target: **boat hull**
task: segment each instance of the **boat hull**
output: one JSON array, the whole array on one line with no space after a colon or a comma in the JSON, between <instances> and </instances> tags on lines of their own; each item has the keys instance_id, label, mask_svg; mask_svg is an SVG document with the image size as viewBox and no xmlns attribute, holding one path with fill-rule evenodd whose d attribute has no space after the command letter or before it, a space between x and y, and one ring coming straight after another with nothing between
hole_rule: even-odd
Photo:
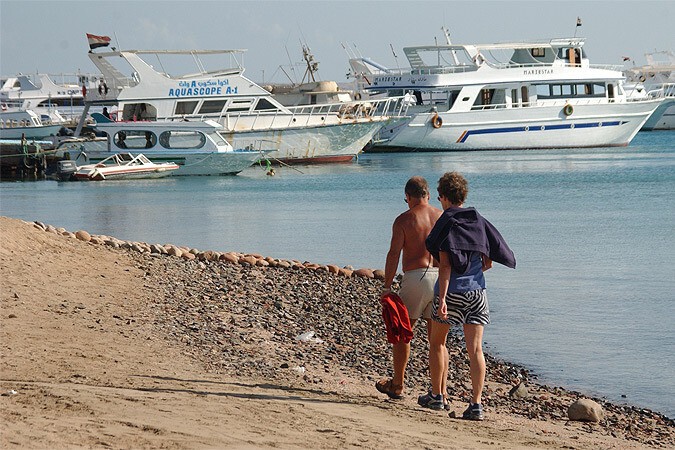
<instances>
[{"instance_id":1,"label":"boat hull","mask_svg":"<svg viewBox=\"0 0 675 450\"><path fill-rule=\"evenodd\" d=\"M643 125L642 130L648 131L661 130L671 130L675 129L675 98L670 98L665 100L663 104L659 106Z\"/></svg>"},{"instance_id":2,"label":"boat hull","mask_svg":"<svg viewBox=\"0 0 675 450\"><path fill-rule=\"evenodd\" d=\"M175 176L189 176L234 175L249 167L256 161L261 158L261 153L254 151L207 152L174 152L158 150L146 149L142 153L154 163L169 162L174 162L180 167L170 175ZM71 159L75 160L78 164L99 162L115 153L107 151L105 142L90 141L83 144L83 153L72 151L68 152ZM87 156L84 162L82 154Z\"/></svg>"},{"instance_id":3,"label":"boat hull","mask_svg":"<svg viewBox=\"0 0 675 450\"><path fill-rule=\"evenodd\" d=\"M234 148L243 148L257 141L262 143L262 147L270 151L267 155L268 159L278 160L288 164L300 164L350 161L361 152L379 130L387 121L361 121L349 124L324 125L312 127L277 129L224 131L220 132Z\"/></svg>"},{"instance_id":4,"label":"boat hull","mask_svg":"<svg viewBox=\"0 0 675 450\"><path fill-rule=\"evenodd\" d=\"M561 106L484 110L461 113L443 112L438 114L442 121L441 127L435 128L432 123L434 114L429 112L415 115L388 140L377 144L374 149L408 148L433 151L450 150L456 151L467 150L524 149L606 147L628 145L660 102L660 100L599 105L575 105L571 114L565 115Z\"/></svg>"},{"instance_id":5,"label":"boat hull","mask_svg":"<svg viewBox=\"0 0 675 450\"><path fill-rule=\"evenodd\" d=\"M76 172L74 175L75 180L86 181L121 180L146 179L154 179L166 177L172 175L172 172L178 169L178 166L151 169L143 168L108 168L94 169Z\"/></svg>"},{"instance_id":6,"label":"boat hull","mask_svg":"<svg viewBox=\"0 0 675 450\"><path fill-rule=\"evenodd\" d=\"M21 139L22 135L27 139L42 139L51 136L55 136L62 129L62 125L59 124L55 125L48 125L40 126L22 127L0 128L0 139Z\"/></svg>"}]
</instances>

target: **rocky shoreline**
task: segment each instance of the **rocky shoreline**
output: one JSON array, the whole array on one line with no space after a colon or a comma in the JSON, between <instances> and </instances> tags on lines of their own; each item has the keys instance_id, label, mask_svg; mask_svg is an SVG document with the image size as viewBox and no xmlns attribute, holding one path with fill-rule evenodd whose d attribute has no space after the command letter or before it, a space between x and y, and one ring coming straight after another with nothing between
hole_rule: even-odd
<instances>
[{"instance_id":1,"label":"rocky shoreline","mask_svg":"<svg viewBox=\"0 0 675 450\"><path fill-rule=\"evenodd\" d=\"M73 232L36 222L38 229L129 253L144 271L146 286L154 290L156 297L151 305L154 326L162 337L198 359L210 371L246 377L254 377L327 391L336 391L341 384L353 382L371 383L391 372L391 352L386 340L378 298L382 283L382 271L324 266L307 262L281 260L260 255L203 251L168 244L164 245L125 241L106 236L93 236L84 231ZM587 397L580 393L537 383L535 378L527 369L487 356L487 379L484 401L487 411L503 412L543 421L568 421L568 407L578 399ZM587 431L642 443L653 447L668 448L675 446L675 421L649 409L611 403L602 399L591 398L604 408L604 417L598 423L588 422L584 426ZM449 338L450 366L448 388L450 400L467 402L470 394L469 367L461 335L452 334ZM413 349L407 373L406 394L414 397L428 388L426 328L418 325L415 329Z\"/></svg>"}]
</instances>

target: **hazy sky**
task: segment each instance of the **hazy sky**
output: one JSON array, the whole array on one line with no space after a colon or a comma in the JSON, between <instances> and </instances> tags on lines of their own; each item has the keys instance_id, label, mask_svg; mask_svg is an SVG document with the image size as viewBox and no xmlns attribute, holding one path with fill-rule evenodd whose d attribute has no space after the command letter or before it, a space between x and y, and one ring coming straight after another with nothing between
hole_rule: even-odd
<instances>
[{"instance_id":1,"label":"hazy sky","mask_svg":"<svg viewBox=\"0 0 675 450\"><path fill-rule=\"evenodd\" d=\"M95 72L95 68L86 55L88 48L85 33L111 36L114 45L124 49L247 49L243 59L247 77L256 80L288 81L278 67L302 61L300 42L305 42L311 48L319 64L319 78L326 80L344 81L348 66L347 55L341 44L356 45L361 54L391 67L407 66L402 47L444 42L441 26L449 28L453 43L490 43L534 39L539 40L576 35L587 38L586 49L593 63L622 64L622 56L630 56L638 65L645 64L644 53L659 50L675 50L675 0L649 1L383 1L255 1L169 1L157 0L131 1L108 0L64 1L0 0L0 76L40 72L56 73ZM575 30L577 16L582 18L583 25ZM297 78L302 77L302 70L297 67ZM390 44L399 58L394 58Z\"/></svg>"}]
</instances>

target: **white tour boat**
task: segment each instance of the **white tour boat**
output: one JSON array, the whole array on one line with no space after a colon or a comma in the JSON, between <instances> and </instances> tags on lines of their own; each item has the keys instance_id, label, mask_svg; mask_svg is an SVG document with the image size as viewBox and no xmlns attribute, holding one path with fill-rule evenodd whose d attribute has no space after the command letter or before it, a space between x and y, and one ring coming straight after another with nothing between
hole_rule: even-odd
<instances>
[{"instance_id":1,"label":"white tour boat","mask_svg":"<svg viewBox=\"0 0 675 450\"><path fill-rule=\"evenodd\" d=\"M643 130L675 130L675 55L670 50L644 54L648 64L642 66L628 68L625 72L628 81L633 82L636 90L644 89L647 96L658 98L664 98L663 102L642 127Z\"/></svg>"},{"instance_id":2,"label":"white tour boat","mask_svg":"<svg viewBox=\"0 0 675 450\"><path fill-rule=\"evenodd\" d=\"M517 149L626 146L661 102L659 99L635 98L627 95L623 87L624 77L619 67L591 65L583 48L584 38L566 38L547 41L477 45L441 45L408 47L403 50L412 68L404 70L389 69L364 58L352 58L349 63L361 87L370 95L408 95L411 105L407 112L411 119L405 124L384 129L380 134L384 148L399 147L433 151L444 150Z\"/></svg>"},{"instance_id":3,"label":"white tour boat","mask_svg":"<svg viewBox=\"0 0 675 450\"><path fill-rule=\"evenodd\" d=\"M155 163L151 161L142 153L135 156L130 153L117 153L108 157L97 163L79 166L73 175L74 179L84 181L119 180L157 178L162 178L170 175L180 167L176 163L170 162Z\"/></svg>"},{"instance_id":4,"label":"white tour boat","mask_svg":"<svg viewBox=\"0 0 675 450\"><path fill-rule=\"evenodd\" d=\"M333 162L350 160L359 153L381 127L405 114L401 109L400 98L388 98L380 101L308 105L295 107L285 107L267 91L243 75L244 69L235 61L235 68L206 70L203 60L211 57L236 56L241 50L143 51L134 50L90 52L89 57L102 73L107 89L103 94L97 90L86 93L84 118L88 107L117 106L117 119L122 121L145 120L197 120L212 119L223 125L222 135L234 148L241 148L254 141L270 142L273 150L269 157L288 163ZM165 56L188 57L197 64L197 73L174 75L158 71L142 58L151 58L154 64Z\"/></svg>"},{"instance_id":5,"label":"white tour boat","mask_svg":"<svg viewBox=\"0 0 675 450\"><path fill-rule=\"evenodd\" d=\"M105 139L73 139L62 142L58 149L58 154L79 164L86 162L97 163L119 152L141 152L154 162L174 162L179 166L174 175L225 175L236 174L249 167L259 159L264 159L267 151L260 148L260 143L251 142L247 148L235 149L226 141L220 133L222 126L214 121L154 121L116 122L106 119L99 112L91 115L96 121L95 129L106 134Z\"/></svg>"}]
</instances>

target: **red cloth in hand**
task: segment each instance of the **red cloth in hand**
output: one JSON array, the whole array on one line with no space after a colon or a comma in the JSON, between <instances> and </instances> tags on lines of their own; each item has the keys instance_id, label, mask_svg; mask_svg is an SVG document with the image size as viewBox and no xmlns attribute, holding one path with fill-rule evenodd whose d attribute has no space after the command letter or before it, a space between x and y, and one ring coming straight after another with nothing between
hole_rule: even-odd
<instances>
[{"instance_id":1,"label":"red cloth in hand","mask_svg":"<svg viewBox=\"0 0 675 450\"><path fill-rule=\"evenodd\" d=\"M413 333L407 309L398 295L390 292L381 297L380 301L382 305L382 314L386 329L388 343L397 344L402 341L408 344L412 339Z\"/></svg>"}]
</instances>

